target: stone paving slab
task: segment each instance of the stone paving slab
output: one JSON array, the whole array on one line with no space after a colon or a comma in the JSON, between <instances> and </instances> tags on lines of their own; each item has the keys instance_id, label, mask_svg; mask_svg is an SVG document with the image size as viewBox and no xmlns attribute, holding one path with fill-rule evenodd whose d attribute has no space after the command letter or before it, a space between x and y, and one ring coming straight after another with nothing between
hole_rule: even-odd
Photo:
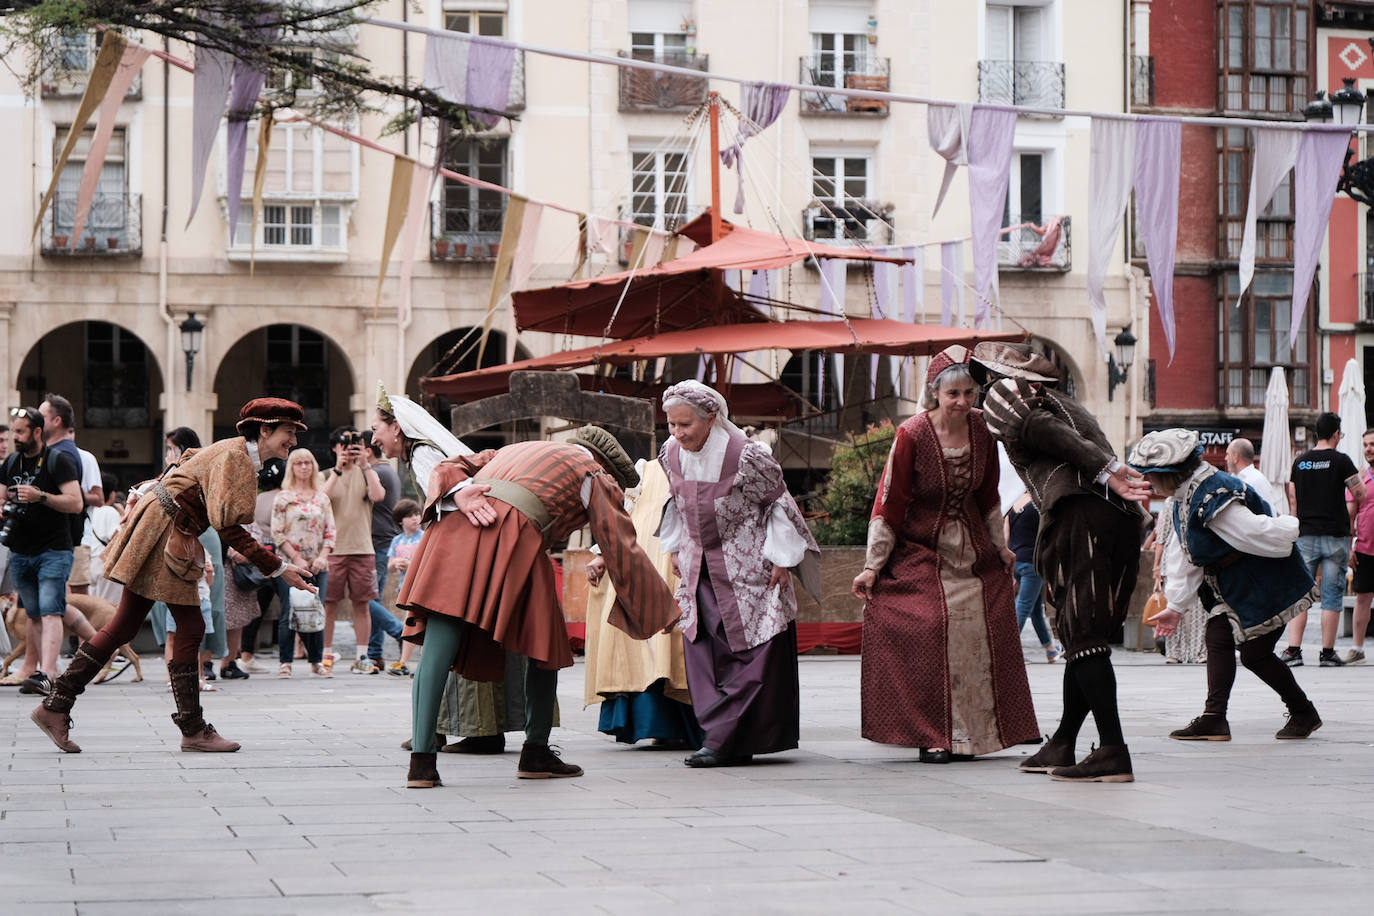
<instances>
[{"instance_id":1,"label":"stone paving slab","mask_svg":"<svg viewBox=\"0 0 1374 916\"><path fill-rule=\"evenodd\" d=\"M922 766L911 749L874 745L858 737L858 660L810 657L802 660L802 748L746 768L694 772L676 754L619 745L595 731L597 708L581 709L582 665L559 679L563 726L554 739L588 774L576 780L525 781L514 778L519 735L509 735L510 753L494 757L439 756L445 787L423 792L404 789L410 681L339 673L334 679L253 677L204 696L207 716L245 749L226 756L180 754L160 660L149 659L144 683L121 681L89 689L75 712L80 755L59 755L26 719L35 699L0 691L0 865L5 901L27 916L233 911L246 914L440 913L489 907L503 913L970 913L1261 913L1362 909L1374 825L1359 816L1374 781L1374 667L1295 671L1325 717L1324 727L1305 743L1273 740L1284 719L1278 701L1246 671L1238 674L1229 743L1180 744L1165 736L1198 712L1206 677L1199 666L1165 666L1158 656L1116 653L1123 719L1139 781L1129 785L1070 785L1016 771L1023 747L962 764ZM1044 730L1058 719L1063 666L1040 663L1028 649L1030 683ZM1080 756L1096 737L1090 724L1080 742Z\"/></svg>"}]
</instances>

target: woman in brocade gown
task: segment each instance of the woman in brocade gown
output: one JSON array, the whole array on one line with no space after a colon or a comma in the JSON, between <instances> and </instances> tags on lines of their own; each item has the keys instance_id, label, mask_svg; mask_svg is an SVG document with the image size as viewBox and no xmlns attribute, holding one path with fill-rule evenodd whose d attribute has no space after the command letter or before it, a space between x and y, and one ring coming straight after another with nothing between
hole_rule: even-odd
<instances>
[{"instance_id":1,"label":"woman in brocade gown","mask_svg":"<svg viewBox=\"0 0 1374 916\"><path fill-rule=\"evenodd\" d=\"M920 748L921 762L936 763L990 753L1036 738L1039 734L1024 666L1013 601L1011 571L1015 556L1006 548L998 494L999 467L995 445L974 403L978 389L967 368L968 349L957 345L932 358L923 405L928 409L899 426L878 492L870 524L865 569L854 579L853 594L866 601L861 668L862 737L881 743Z\"/></svg>"}]
</instances>

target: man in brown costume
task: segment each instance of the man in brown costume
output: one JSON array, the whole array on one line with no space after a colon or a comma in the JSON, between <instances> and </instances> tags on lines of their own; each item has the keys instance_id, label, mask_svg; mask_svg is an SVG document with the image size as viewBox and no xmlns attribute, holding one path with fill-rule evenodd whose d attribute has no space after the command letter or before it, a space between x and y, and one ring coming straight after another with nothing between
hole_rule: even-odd
<instances>
[{"instance_id":1,"label":"man in brown costume","mask_svg":"<svg viewBox=\"0 0 1374 916\"><path fill-rule=\"evenodd\" d=\"M408 613L404 638L425 644L413 687L413 736L408 788L432 788L441 784L434 751L439 702L450 669L472 680L491 681L503 678L506 649L526 657L526 739L516 772L519 778L563 778L583 775L581 768L561 760L548 744L554 716L558 670L573 663L548 548L588 524L618 593L609 621L635 638L644 639L674 624L680 611L660 574L640 547L621 490L638 480L631 461L609 432L584 426L567 442L527 442L443 461L431 474L425 518L429 524L412 562L396 604Z\"/></svg>"},{"instance_id":2,"label":"man in brown costume","mask_svg":"<svg viewBox=\"0 0 1374 916\"><path fill-rule=\"evenodd\" d=\"M187 450L179 462L150 484L102 555L106 577L125 586L120 606L111 622L80 647L65 673L54 682L52 692L30 717L61 751L77 754L82 749L69 738L71 709L84 688L102 669L116 648L132 640L155 601L165 601L177 625L168 671L177 711L172 718L182 732L182 751L233 752L241 745L223 738L204 720L199 700L198 652L204 629L196 588L206 560L198 536L213 526L225 544L237 550L266 575L279 576L296 588L315 590L306 582L307 570L284 562L258 544L242 526L254 520L258 471L266 459L283 458L295 446L297 429L305 429L303 409L292 401L260 397L243 406L237 428L242 436L216 442L202 450Z\"/></svg>"},{"instance_id":3,"label":"man in brown costume","mask_svg":"<svg viewBox=\"0 0 1374 916\"><path fill-rule=\"evenodd\" d=\"M1146 515L1138 504L1150 497L1150 488L1142 476L1119 461L1095 419L1076 401L1050 387L1057 379L1057 370L1048 360L1024 346L986 342L973 350L973 366L991 382L983 410L989 431L1005 445L1010 460L1027 487L1041 517L1033 565L1045 581L1048 602L1057 609L1056 626L1066 649L1061 724L1042 749L1020 765L1025 772L1049 772L1053 779L1066 781L1131 782L1134 775L1121 727L1108 639L1124 620L1135 584ZM1075 740L1090 711L1100 735L1100 746L1076 765Z\"/></svg>"}]
</instances>

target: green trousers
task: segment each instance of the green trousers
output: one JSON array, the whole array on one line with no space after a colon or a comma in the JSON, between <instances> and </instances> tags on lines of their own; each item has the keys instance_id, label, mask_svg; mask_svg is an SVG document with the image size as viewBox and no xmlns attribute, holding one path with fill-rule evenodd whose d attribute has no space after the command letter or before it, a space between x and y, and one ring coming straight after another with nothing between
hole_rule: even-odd
<instances>
[{"instance_id":1,"label":"green trousers","mask_svg":"<svg viewBox=\"0 0 1374 916\"><path fill-rule=\"evenodd\" d=\"M423 650L412 687L412 715L413 719L412 750L418 753L431 753L435 751L435 736L440 706L449 672L458 656L467 623L445 615L432 614L427 617ZM558 671L543 669L530 660L525 672L526 743L547 746L555 715Z\"/></svg>"}]
</instances>

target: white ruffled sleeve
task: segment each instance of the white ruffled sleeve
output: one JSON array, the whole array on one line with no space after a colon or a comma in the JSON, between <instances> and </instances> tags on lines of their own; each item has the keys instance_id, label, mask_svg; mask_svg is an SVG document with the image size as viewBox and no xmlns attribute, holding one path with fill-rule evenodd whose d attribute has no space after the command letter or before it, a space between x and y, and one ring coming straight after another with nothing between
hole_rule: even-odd
<instances>
[{"instance_id":1,"label":"white ruffled sleeve","mask_svg":"<svg viewBox=\"0 0 1374 916\"><path fill-rule=\"evenodd\" d=\"M790 568L800 565L809 547L786 513L780 501L775 501L770 509L763 552L765 558L776 567Z\"/></svg>"},{"instance_id":2,"label":"white ruffled sleeve","mask_svg":"<svg viewBox=\"0 0 1374 916\"><path fill-rule=\"evenodd\" d=\"M686 540L685 525L673 499L669 496L664 505L662 519L659 527L658 534L661 550L668 554L677 554L682 548Z\"/></svg>"}]
</instances>

